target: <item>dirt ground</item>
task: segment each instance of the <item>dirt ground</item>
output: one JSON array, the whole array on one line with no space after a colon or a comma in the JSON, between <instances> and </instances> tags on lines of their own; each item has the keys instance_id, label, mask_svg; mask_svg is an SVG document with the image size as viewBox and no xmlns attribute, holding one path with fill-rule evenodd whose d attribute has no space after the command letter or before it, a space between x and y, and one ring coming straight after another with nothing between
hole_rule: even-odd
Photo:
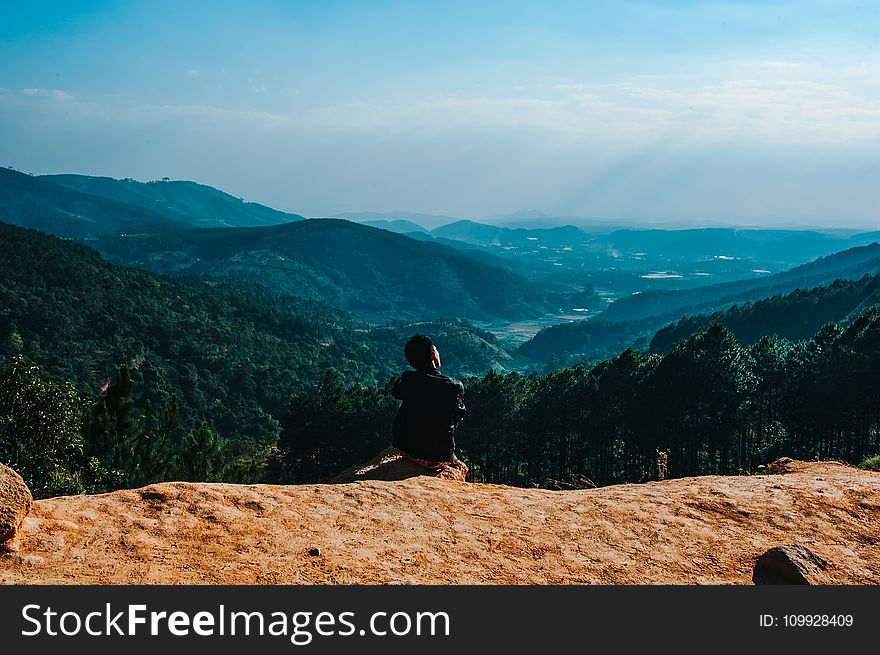
<instances>
[{"instance_id":1,"label":"dirt ground","mask_svg":"<svg viewBox=\"0 0 880 655\"><path fill-rule=\"evenodd\" d=\"M101 495L65 497L36 501L19 534L0 554L0 583L173 584L560 584L750 584L754 561L765 550L781 544L802 544L829 562L828 583L880 584L880 475L840 464L793 462L783 474L730 477L702 477L574 491L551 491L466 483L420 477L401 481L295 486L166 483Z\"/></svg>"}]
</instances>

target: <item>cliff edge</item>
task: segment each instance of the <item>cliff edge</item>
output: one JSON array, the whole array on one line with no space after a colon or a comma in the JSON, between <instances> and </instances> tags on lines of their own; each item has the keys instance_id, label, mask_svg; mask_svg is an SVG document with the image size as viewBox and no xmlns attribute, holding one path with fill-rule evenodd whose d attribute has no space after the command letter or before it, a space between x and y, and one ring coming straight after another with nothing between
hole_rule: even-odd
<instances>
[{"instance_id":1,"label":"cliff edge","mask_svg":"<svg viewBox=\"0 0 880 655\"><path fill-rule=\"evenodd\" d=\"M880 474L830 462L790 462L773 474L730 477L711 476L574 491L547 491L419 477L394 482L368 481L340 484L291 486L169 483L93 496L62 497L36 501L15 538L0 548L0 583L152 584L157 583L268 584L468 584L472 583L523 584L592 583L607 584L696 583L751 584L755 560L768 549L789 543L805 547L829 564L822 581L841 584L880 584Z\"/></svg>"}]
</instances>

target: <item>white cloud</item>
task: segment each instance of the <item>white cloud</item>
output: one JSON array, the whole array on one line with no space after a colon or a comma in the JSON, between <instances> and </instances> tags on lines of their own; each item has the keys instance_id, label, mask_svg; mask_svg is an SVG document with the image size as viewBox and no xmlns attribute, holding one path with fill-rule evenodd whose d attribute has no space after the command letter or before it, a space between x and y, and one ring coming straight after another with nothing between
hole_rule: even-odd
<instances>
[{"instance_id":1,"label":"white cloud","mask_svg":"<svg viewBox=\"0 0 880 655\"><path fill-rule=\"evenodd\" d=\"M350 102L319 107L298 115L296 119L321 128L349 132L381 130L389 134L405 134L416 130L441 132L477 128L493 134L504 130L529 133L558 142L586 141L630 147L672 137L688 141L777 143L811 145L845 144L860 148L880 146L880 60L840 66L808 64L800 61L757 60L728 62L698 70L660 75L640 74L605 83L566 82L521 84L493 92L467 93Z\"/></svg>"},{"instance_id":2,"label":"white cloud","mask_svg":"<svg viewBox=\"0 0 880 655\"><path fill-rule=\"evenodd\" d=\"M24 95L34 97L46 97L59 100L68 101L75 99L73 95L65 91L57 89L33 88L23 88L20 92Z\"/></svg>"},{"instance_id":3,"label":"white cloud","mask_svg":"<svg viewBox=\"0 0 880 655\"><path fill-rule=\"evenodd\" d=\"M487 85L440 94L376 95L367 99L348 98L316 105L311 93L284 101L273 95L243 92L231 99L237 106L201 104L145 104L111 96L79 98L55 89L0 90L0 141L7 161L16 166L71 171L151 178L166 176L200 180L275 206L315 216L350 209L390 209L405 207L422 212L472 216L502 213L526 206L562 213L653 219L751 216L788 218L849 216L853 220L875 220L878 206L873 172L880 143L880 57L846 65L775 60L733 61L661 74L638 74L607 81L524 79L505 87Z\"/></svg>"}]
</instances>

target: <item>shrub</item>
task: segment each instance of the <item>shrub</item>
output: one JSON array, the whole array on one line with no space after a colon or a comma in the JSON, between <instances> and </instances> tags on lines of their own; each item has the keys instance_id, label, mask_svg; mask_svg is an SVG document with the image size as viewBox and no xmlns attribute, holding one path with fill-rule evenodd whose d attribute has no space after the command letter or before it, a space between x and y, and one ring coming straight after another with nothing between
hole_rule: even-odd
<instances>
[{"instance_id":1,"label":"shrub","mask_svg":"<svg viewBox=\"0 0 880 655\"><path fill-rule=\"evenodd\" d=\"M860 468L868 470L876 471L880 471L880 455L875 455L864 460L859 466Z\"/></svg>"}]
</instances>

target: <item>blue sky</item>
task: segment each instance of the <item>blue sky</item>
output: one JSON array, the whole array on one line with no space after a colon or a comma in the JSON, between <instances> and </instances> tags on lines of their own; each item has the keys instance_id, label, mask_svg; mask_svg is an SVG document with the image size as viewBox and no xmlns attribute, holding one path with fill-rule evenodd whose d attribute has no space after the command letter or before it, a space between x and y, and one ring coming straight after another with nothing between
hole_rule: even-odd
<instances>
[{"instance_id":1,"label":"blue sky","mask_svg":"<svg viewBox=\"0 0 880 655\"><path fill-rule=\"evenodd\" d=\"M148 2L29 2L6 6L0 29L0 164L35 173L73 172L148 180L165 176L199 181L265 204L313 216L360 210L407 210L475 218L529 208L550 214L658 222L880 226L880 11L875 3L814 0L763 2L189 2Z\"/></svg>"}]
</instances>

